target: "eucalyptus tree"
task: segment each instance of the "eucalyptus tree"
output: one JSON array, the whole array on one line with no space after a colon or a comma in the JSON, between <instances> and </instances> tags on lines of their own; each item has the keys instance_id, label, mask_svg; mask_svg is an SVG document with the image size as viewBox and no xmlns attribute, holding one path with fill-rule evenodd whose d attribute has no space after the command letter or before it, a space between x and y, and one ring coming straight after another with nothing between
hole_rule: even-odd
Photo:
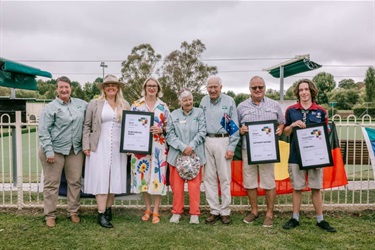
<instances>
[{"instance_id":1,"label":"eucalyptus tree","mask_svg":"<svg viewBox=\"0 0 375 250\"><path fill-rule=\"evenodd\" d=\"M182 42L179 50L175 50L165 57L162 67L162 76L160 80L167 85L176 93L187 87L193 93L200 93L205 85L206 81L209 76L217 73L217 66L210 66L204 63L201 58L202 53L206 50L206 46L198 39L191 42L193 43Z\"/></svg>"},{"instance_id":2,"label":"eucalyptus tree","mask_svg":"<svg viewBox=\"0 0 375 250\"><path fill-rule=\"evenodd\" d=\"M142 44L137 46L132 49L131 54L127 56L127 59L122 62L122 68L121 70L122 76L120 79L126 84L123 91L125 99L131 103L135 100L140 98L142 90L142 85L147 78L152 75L158 73L157 63L161 60L161 55L156 53L150 44Z\"/></svg>"}]
</instances>

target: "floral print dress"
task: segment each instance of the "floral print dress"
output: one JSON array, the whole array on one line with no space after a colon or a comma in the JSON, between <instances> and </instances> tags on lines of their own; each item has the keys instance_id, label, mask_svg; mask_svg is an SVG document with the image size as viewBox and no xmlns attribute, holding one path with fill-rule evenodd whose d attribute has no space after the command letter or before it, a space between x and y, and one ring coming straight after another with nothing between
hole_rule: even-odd
<instances>
[{"instance_id":1,"label":"floral print dress","mask_svg":"<svg viewBox=\"0 0 375 250\"><path fill-rule=\"evenodd\" d=\"M163 134L157 134L153 136L152 152L151 155L137 154L133 154L131 160L132 182L132 193L137 193L146 192L153 195L166 195L166 184L167 154L168 150L165 138ZM146 105L145 99L141 98L133 103L131 110L135 111L154 112L154 126L163 127L166 123L170 111L165 103L158 98L153 111L149 111Z\"/></svg>"}]
</instances>

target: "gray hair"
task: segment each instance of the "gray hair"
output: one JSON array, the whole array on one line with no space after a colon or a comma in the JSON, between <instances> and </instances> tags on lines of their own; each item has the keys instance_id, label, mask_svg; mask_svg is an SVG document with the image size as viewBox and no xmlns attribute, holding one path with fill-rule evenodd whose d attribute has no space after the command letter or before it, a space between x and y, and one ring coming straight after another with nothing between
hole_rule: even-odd
<instances>
[{"instance_id":1,"label":"gray hair","mask_svg":"<svg viewBox=\"0 0 375 250\"><path fill-rule=\"evenodd\" d=\"M250 79L249 86L251 86L251 82L255 79L261 79L265 85L265 82L263 78L259 76L254 76Z\"/></svg>"},{"instance_id":2,"label":"gray hair","mask_svg":"<svg viewBox=\"0 0 375 250\"><path fill-rule=\"evenodd\" d=\"M207 86L210 80L217 80L218 81L220 86L222 86L222 80L219 76L215 75L210 75L212 76L208 77L206 84Z\"/></svg>"},{"instance_id":3,"label":"gray hair","mask_svg":"<svg viewBox=\"0 0 375 250\"><path fill-rule=\"evenodd\" d=\"M187 97L189 96L193 97L193 96L190 90L183 90L178 96L178 101L182 101L182 99Z\"/></svg>"}]
</instances>

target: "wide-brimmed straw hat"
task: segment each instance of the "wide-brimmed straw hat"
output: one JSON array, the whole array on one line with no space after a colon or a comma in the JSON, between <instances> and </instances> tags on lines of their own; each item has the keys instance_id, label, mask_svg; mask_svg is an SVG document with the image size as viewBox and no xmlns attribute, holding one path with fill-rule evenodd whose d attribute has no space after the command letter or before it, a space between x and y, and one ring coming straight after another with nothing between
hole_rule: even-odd
<instances>
[{"instance_id":1,"label":"wide-brimmed straw hat","mask_svg":"<svg viewBox=\"0 0 375 250\"><path fill-rule=\"evenodd\" d=\"M105 84L118 84L120 88L122 88L126 85L122 82L118 81L117 77L113 75L108 75L104 78L103 82L97 84L97 86L100 90L101 89L103 88Z\"/></svg>"}]
</instances>

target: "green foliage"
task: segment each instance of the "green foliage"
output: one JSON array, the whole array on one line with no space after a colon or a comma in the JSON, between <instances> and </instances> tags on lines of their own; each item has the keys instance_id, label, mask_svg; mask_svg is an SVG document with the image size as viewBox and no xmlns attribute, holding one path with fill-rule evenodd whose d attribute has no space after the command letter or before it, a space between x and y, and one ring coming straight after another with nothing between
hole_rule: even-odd
<instances>
[{"instance_id":1,"label":"green foliage","mask_svg":"<svg viewBox=\"0 0 375 250\"><path fill-rule=\"evenodd\" d=\"M366 92L365 101L368 102L372 102L373 105L375 105L375 70L372 66L368 68L364 82L366 87Z\"/></svg>"},{"instance_id":2,"label":"green foliage","mask_svg":"<svg viewBox=\"0 0 375 250\"><path fill-rule=\"evenodd\" d=\"M38 98L38 93L36 91L32 90L26 90L20 89L16 89L15 94L16 92L16 97L19 98L36 98L34 99Z\"/></svg>"},{"instance_id":3,"label":"green foliage","mask_svg":"<svg viewBox=\"0 0 375 250\"><path fill-rule=\"evenodd\" d=\"M236 95L233 91L229 90L230 91L224 92L224 94L228 94L227 95L232 97L233 99Z\"/></svg>"},{"instance_id":4,"label":"green foliage","mask_svg":"<svg viewBox=\"0 0 375 250\"><path fill-rule=\"evenodd\" d=\"M121 68L122 77L119 79L125 82L125 87L123 91L124 97L130 104L141 97L142 87L145 80L154 73L158 72L156 65L161 59L161 55L155 53L155 51L150 44L142 44L133 48L130 55L128 55L127 59L122 62L122 70Z\"/></svg>"},{"instance_id":5,"label":"green foliage","mask_svg":"<svg viewBox=\"0 0 375 250\"><path fill-rule=\"evenodd\" d=\"M292 86L288 88L284 95L284 100L296 100L297 98L294 94L294 89L296 85L298 82L299 81L295 81L292 85Z\"/></svg>"},{"instance_id":6,"label":"green foliage","mask_svg":"<svg viewBox=\"0 0 375 250\"><path fill-rule=\"evenodd\" d=\"M201 99L206 95L200 92L195 92L194 94L193 92L194 107L199 107L200 102L201 100Z\"/></svg>"},{"instance_id":7,"label":"green foliage","mask_svg":"<svg viewBox=\"0 0 375 250\"><path fill-rule=\"evenodd\" d=\"M52 79L46 81L40 80L38 80L37 93L38 91L38 99L54 99L56 96L56 81Z\"/></svg>"},{"instance_id":8,"label":"green foliage","mask_svg":"<svg viewBox=\"0 0 375 250\"><path fill-rule=\"evenodd\" d=\"M355 116L360 117L367 113L368 114L373 118L375 118L375 107L369 107L368 109L365 107L357 107L359 108L354 108L353 111Z\"/></svg>"},{"instance_id":9,"label":"green foliage","mask_svg":"<svg viewBox=\"0 0 375 250\"><path fill-rule=\"evenodd\" d=\"M235 101L237 107L241 102L242 102L249 98L249 94L239 93L241 94L237 94L234 98L234 102Z\"/></svg>"},{"instance_id":10,"label":"green foliage","mask_svg":"<svg viewBox=\"0 0 375 250\"><path fill-rule=\"evenodd\" d=\"M338 85L339 88L348 89L358 89L358 84L357 86L353 79L344 79L340 81Z\"/></svg>"},{"instance_id":11,"label":"green foliage","mask_svg":"<svg viewBox=\"0 0 375 250\"><path fill-rule=\"evenodd\" d=\"M334 80L334 76L332 74L324 72L322 72L313 77L313 81L316 85L319 91L317 98L317 103L322 104L328 104L329 102L329 98L328 96L331 91L335 88L336 84Z\"/></svg>"},{"instance_id":12,"label":"green foliage","mask_svg":"<svg viewBox=\"0 0 375 250\"><path fill-rule=\"evenodd\" d=\"M169 86L177 94L181 89L188 88L193 93L200 92L206 81L209 76L217 73L217 69L216 66L208 66L201 61L201 55L206 49L205 45L199 40L193 40L191 44L187 42L182 42L179 50L172 51L170 54L165 57L162 69L162 76L159 80L164 84Z\"/></svg>"},{"instance_id":13,"label":"green foliage","mask_svg":"<svg viewBox=\"0 0 375 250\"><path fill-rule=\"evenodd\" d=\"M1 87L0 85L0 96L10 96L11 90L10 92L10 88L6 87Z\"/></svg>"},{"instance_id":14,"label":"green foliage","mask_svg":"<svg viewBox=\"0 0 375 250\"><path fill-rule=\"evenodd\" d=\"M72 89L72 93L71 94L73 97L82 99L88 101L86 98L87 98L84 91L82 89L80 85L77 86Z\"/></svg>"},{"instance_id":15,"label":"green foliage","mask_svg":"<svg viewBox=\"0 0 375 250\"><path fill-rule=\"evenodd\" d=\"M280 92L276 90L271 89L267 89L265 95L270 98L274 100L280 100Z\"/></svg>"},{"instance_id":16,"label":"green foliage","mask_svg":"<svg viewBox=\"0 0 375 250\"><path fill-rule=\"evenodd\" d=\"M330 96L330 102L336 102L336 107L334 108L341 110L351 110L353 107L357 102L359 98L359 93L357 89L353 88L336 88Z\"/></svg>"},{"instance_id":17,"label":"green foliage","mask_svg":"<svg viewBox=\"0 0 375 250\"><path fill-rule=\"evenodd\" d=\"M178 102L178 98L177 93L170 87L172 86L166 85L166 84L162 82L161 84L163 89L163 95L162 99L168 106L170 110L171 111L172 111L180 107Z\"/></svg>"}]
</instances>

